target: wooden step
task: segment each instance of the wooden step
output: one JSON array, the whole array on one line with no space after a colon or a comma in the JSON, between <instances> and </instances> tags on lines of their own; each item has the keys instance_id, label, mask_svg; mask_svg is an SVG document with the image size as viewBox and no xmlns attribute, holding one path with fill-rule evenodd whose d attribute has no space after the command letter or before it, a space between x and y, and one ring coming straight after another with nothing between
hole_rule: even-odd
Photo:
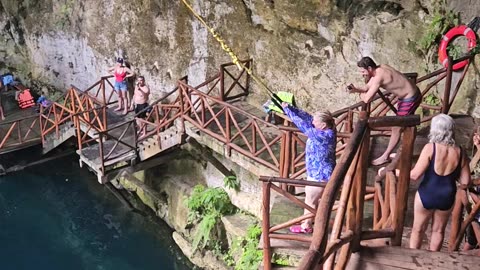
<instances>
[{"instance_id":1,"label":"wooden step","mask_svg":"<svg viewBox=\"0 0 480 270\"><path fill-rule=\"evenodd\" d=\"M442 252L435 252L424 250L385 246L386 247L362 247L359 252L353 254L346 269L352 270L361 269L371 270L390 269L432 269L436 270L453 269L480 269L480 257L457 252L450 253Z\"/></svg>"}]
</instances>

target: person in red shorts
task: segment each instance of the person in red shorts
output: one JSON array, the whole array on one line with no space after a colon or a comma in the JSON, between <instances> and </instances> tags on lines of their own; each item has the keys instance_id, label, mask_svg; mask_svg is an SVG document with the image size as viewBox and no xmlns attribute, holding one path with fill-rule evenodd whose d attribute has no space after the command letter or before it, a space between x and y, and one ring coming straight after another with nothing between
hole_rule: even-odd
<instances>
[{"instance_id":1,"label":"person in red shorts","mask_svg":"<svg viewBox=\"0 0 480 270\"><path fill-rule=\"evenodd\" d=\"M398 97L397 115L400 116L412 115L420 104L422 99L422 95L417 86L412 83L407 77L400 72L389 66L384 64L378 65L369 57L363 57L357 64L366 82L367 82L365 86L361 87L354 86L353 84L348 85L347 88L351 93L360 93L360 98L366 103L371 102L378 90L382 88L388 92ZM399 142L401 131L401 127L392 127L392 133L386 150L382 155L371 162L372 165L377 166L390 162L390 154Z\"/></svg>"}]
</instances>

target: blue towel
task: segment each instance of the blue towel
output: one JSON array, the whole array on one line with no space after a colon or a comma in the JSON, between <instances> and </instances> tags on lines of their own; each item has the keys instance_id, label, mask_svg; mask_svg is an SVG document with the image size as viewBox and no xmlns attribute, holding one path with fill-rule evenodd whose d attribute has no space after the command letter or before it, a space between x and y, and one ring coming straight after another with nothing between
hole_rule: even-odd
<instances>
[{"instance_id":1,"label":"blue towel","mask_svg":"<svg viewBox=\"0 0 480 270\"><path fill-rule=\"evenodd\" d=\"M14 79L12 75L3 75L2 78L2 82L4 86L6 86L12 83L13 83Z\"/></svg>"}]
</instances>

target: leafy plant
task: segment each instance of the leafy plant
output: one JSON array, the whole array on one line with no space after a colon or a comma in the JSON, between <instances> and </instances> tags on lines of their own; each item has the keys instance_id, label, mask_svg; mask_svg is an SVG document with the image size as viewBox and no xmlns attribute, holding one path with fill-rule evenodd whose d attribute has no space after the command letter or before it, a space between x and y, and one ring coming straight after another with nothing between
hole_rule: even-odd
<instances>
[{"instance_id":1,"label":"leafy plant","mask_svg":"<svg viewBox=\"0 0 480 270\"><path fill-rule=\"evenodd\" d=\"M433 63L433 62L437 55L436 50L441 39L443 34L444 34L451 28L459 24L459 13L446 8L447 5L445 0L435 0L432 5L433 5L433 10L430 23L426 28L425 32L421 38L419 38L417 42L412 42L413 46L408 47L413 47L415 51L420 53L425 59L426 63L426 71L430 70L429 69L429 63Z\"/></svg>"},{"instance_id":2,"label":"leafy plant","mask_svg":"<svg viewBox=\"0 0 480 270\"><path fill-rule=\"evenodd\" d=\"M456 44L449 44L447 48L447 51L448 55L452 57L452 59L457 59L461 57L463 53L463 50L461 46Z\"/></svg>"},{"instance_id":3,"label":"leafy plant","mask_svg":"<svg viewBox=\"0 0 480 270\"><path fill-rule=\"evenodd\" d=\"M436 0L433 4L433 13L431 21L427 28L426 33L422 36L416 46L426 55L430 48L434 47L440 40L443 34L447 33L447 30L459 24L459 14L451 10L446 9L446 0Z\"/></svg>"},{"instance_id":4,"label":"leafy plant","mask_svg":"<svg viewBox=\"0 0 480 270\"><path fill-rule=\"evenodd\" d=\"M186 203L189 210L188 221L190 223L198 222L198 228L195 234L193 242L193 248L195 252L199 247L204 248L208 246L214 246L215 244L212 239L212 235L215 227L223 215L231 214L235 212L236 210L235 206L231 203L227 193L221 188L206 188L200 184L194 187L192 195L187 199Z\"/></svg>"},{"instance_id":5,"label":"leafy plant","mask_svg":"<svg viewBox=\"0 0 480 270\"><path fill-rule=\"evenodd\" d=\"M258 249L259 242L262 231L261 227L257 225L252 225L247 230L246 236L242 238L239 238L233 241L232 248L224 258L228 265L235 266L235 270L243 270L258 269L263 257L263 251ZM236 262L233 258L233 254L242 251L240 258Z\"/></svg>"},{"instance_id":6,"label":"leafy plant","mask_svg":"<svg viewBox=\"0 0 480 270\"><path fill-rule=\"evenodd\" d=\"M224 185L225 187L230 188L236 191L239 191L240 188L240 184L236 176L232 175L231 176L227 176L223 179Z\"/></svg>"},{"instance_id":7,"label":"leafy plant","mask_svg":"<svg viewBox=\"0 0 480 270\"><path fill-rule=\"evenodd\" d=\"M437 106L441 105L441 100L435 92L429 92L428 94L424 96L423 101L425 104L433 106ZM419 107L416 112L417 113L422 115L422 117L427 116L431 114L431 110L427 108L421 107Z\"/></svg>"},{"instance_id":8,"label":"leafy plant","mask_svg":"<svg viewBox=\"0 0 480 270\"><path fill-rule=\"evenodd\" d=\"M434 93L430 93L424 96L424 102L429 105L436 106L440 105L441 101L439 97Z\"/></svg>"},{"instance_id":9,"label":"leafy plant","mask_svg":"<svg viewBox=\"0 0 480 270\"><path fill-rule=\"evenodd\" d=\"M283 266L287 266L290 265L288 260L287 259L276 256L274 256L273 260L274 264Z\"/></svg>"}]
</instances>

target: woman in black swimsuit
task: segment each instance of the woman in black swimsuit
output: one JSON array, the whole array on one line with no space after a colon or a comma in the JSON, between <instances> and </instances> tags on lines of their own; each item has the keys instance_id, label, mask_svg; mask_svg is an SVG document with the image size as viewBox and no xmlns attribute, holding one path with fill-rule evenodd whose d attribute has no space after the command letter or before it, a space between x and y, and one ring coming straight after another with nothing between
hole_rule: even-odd
<instances>
[{"instance_id":1,"label":"woman in black swimsuit","mask_svg":"<svg viewBox=\"0 0 480 270\"><path fill-rule=\"evenodd\" d=\"M410 248L420 249L422 243L422 239L430 219L433 217L432 226L432 232L430 244L430 250L437 251L441 249L444 237L445 228L449 218L455 199L457 189L456 184L456 180L466 187L471 182L468 160L460 147L455 144L453 131L454 127L453 119L449 116L444 114L440 114L432 119L429 137L429 143L425 145L414 168L411 171L410 176L412 180L417 180L423 175L423 179L415 196L414 209L414 221L410 241Z\"/></svg>"}]
</instances>

